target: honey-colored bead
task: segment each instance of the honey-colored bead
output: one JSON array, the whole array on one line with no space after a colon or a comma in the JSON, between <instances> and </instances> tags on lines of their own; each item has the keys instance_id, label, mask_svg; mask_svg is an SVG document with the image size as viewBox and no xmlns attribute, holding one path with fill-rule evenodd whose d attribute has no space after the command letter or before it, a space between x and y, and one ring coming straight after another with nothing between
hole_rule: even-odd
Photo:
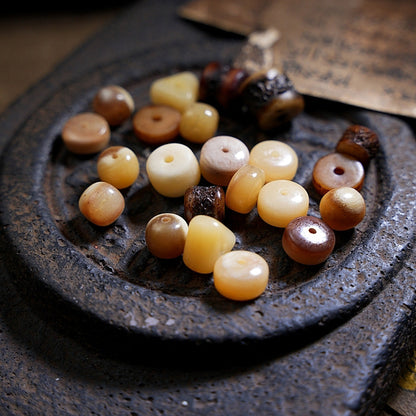
<instances>
[{"instance_id":1,"label":"honey-colored bead","mask_svg":"<svg viewBox=\"0 0 416 416\"><path fill-rule=\"evenodd\" d=\"M147 223L145 231L145 238L148 250L156 257L164 259L172 259L182 255L188 230L188 225L184 219L178 215L173 213L163 213L155 216Z\"/></svg>"},{"instance_id":2,"label":"honey-colored bead","mask_svg":"<svg viewBox=\"0 0 416 416\"><path fill-rule=\"evenodd\" d=\"M150 182L157 192L166 197L183 197L188 188L198 184L201 176L198 160L190 148L180 143L168 143L157 148L150 154L147 160L146 167L147 174Z\"/></svg>"},{"instance_id":3,"label":"honey-colored bead","mask_svg":"<svg viewBox=\"0 0 416 416\"><path fill-rule=\"evenodd\" d=\"M112 185L105 182L96 182L88 187L82 194L79 200L79 208L82 214L91 222L99 226L108 226L117 220L124 210L125 204L124 198L120 191Z\"/></svg>"},{"instance_id":4,"label":"honey-colored bead","mask_svg":"<svg viewBox=\"0 0 416 416\"><path fill-rule=\"evenodd\" d=\"M176 109L182 113L191 104L197 100L199 91L199 81L197 77L194 73L187 71L179 73L159 79L153 82L150 89L150 98L153 104L167 105Z\"/></svg>"},{"instance_id":5,"label":"honey-colored bead","mask_svg":"<svg viewBox=\"0 0 416 416\"><path fill-rule=\"evenodd\" d=\"M295 261L302 264L309 265L315 265L324 262L332 252L334 248L336 239L333 231L325 222L318 218L311 216L305 216L296 218L287 225L283 234L282 241L282 246L287 255Z\"/></svg>"},{"instance_id":6,"label":"honey-colored bead","mask_svg":"<svg viewBox=\"0 0 416 416\"><path fill-rule=\"evenodd\" d=\"M290 146L283 142L275 140L267 140L257 144L250 150L249 164L262 168L264 170L266 177L266 182L282 179L292 180L297 172L298 164L298 158L296 152Z\"/></svg>"},{"instance_id":7,"label":"honey-colored bead","mask_svg":"<svg viewBox=\"0 0 416 416\"><path fill-rule=\"evenodd\" d=\"M96 153L104 149L109 143L111 134L109 125L105 118L98 114L86 112L78 114L70 118L63 126L61 134L63 141L68 150L77 154L89 154Z\"/></svg>"},{"instance_id":8,"label":"honey-colored bead","mask_svg":"<svg viewBox=\"0 0 416 416\"><path fill-rule=\"evenodd\" d=\"M183 254L183 260L185 265L193 271L203 274L212 273L214 268L215 263L220 256L232 250L235 244L236 238L233 232L223 224L217 220L211 217L203 215L199 215L192 218L189 224L188 231Z\"/></svg>"},{"instance_id":9,"label":"honey-colored bead","mask_svg":"<svg viewBox=\"0 0 416 416\"><path fill-rule=\"evenodd\" d=\"M141 140L152 145L157 145L164 144L171 141L179 135L179 129L181 117L181 113L176 109L163 105L149 105L143 107L137 111L132 120L133 128L135 135Z\"/></svg>"},{"instance_id":10,"label":"honey-colored bead","mask_svg":"<svg viewBox=\"0 0 416 416\"><path fill-rule=\"evenodd\" d=\"M188 224L194 216L201 215L206 215L214 218L222 222L225 216L225 197L223 187L212 185L214 186L194 186L186 190L184 197L184 216Z\"/></svg>"},{"instance_id":11,"label":"honey-colored bead","mask_svg":"<svg viewBox=\"0 0 416 416\"><path fill-rule=\"evenodd\" d=\"M353 188L349 187L342 187L328 191L322 198L319 206L321 218L333 229L337 231L343 231L353 228L363 220L366 212L366 207L365 200L359 192Z\"/></svg>"},{"instance_id":12,"label":"honey-colored bead","mask_svg":"<svg viewBox=\"0 0 416 416\"><path fill-rule=\"evenodd\" d=\"M262 187L259 193L257 204L257 209L260 217L267 223L273 226L282 228L286 227L288 223L297 217L306 215L309 207L309 197L307 192L302 186L295 182L286 180L277 180L268 183Z\"/></svg>"},{"instance_id":13,"label":"honey-colored bead","mask_svg":"<svg viewBox=\"0 0 416 416\"><path fill-rule=\"evenodd\" d=\"M134 102L130 93L122 87L115 85L111 85L99 89L93 100L93 108L95 112L101 115L106 119L110 126L115 126L121 124L129 118L134 110Z\"/></svg>"},{"instance_id":14,"label":"honey-colored bead","mask_svg":"<svg viewBox=\"0 0 416 416\"><path fill-rule=\"evenodd\" d=\"M248 301L256 298L264 292L267 286L269 277L269 268L267 262L259 255L253 252L242 250L231 251L219 257L214 266L213 276L214 286L220 294L229 299L237 301Z\"/></svg>"},{"instance_id":15,"label":"honey-colored bead","mask_svg":"<svg viewBox=\"0 0 416 416\"><path fill-rule=\"evenodd\" d=\"M349 155L335 152L327 155L317 161L314 167L312 175L312 181L313 185L319 194L323 195L330 190L336 188L347 186L361 191L365 175L364 168L361 162Z\"/></svg>"},{"instance_id":16,"label":"honey-colored bead","mask_svg":"<svg viewBox=\"0 0 416 416\"><path fill-rule=\"evenodd\" d=\"M200 165L202 176L210 183L221 186L227 186L232 177L237 170L248 163L249 157L249 151L246 145L240 140L231 136L216 136L205 142L201 149L200 158Z\"/></svg>"},{"instance_id":17,"label":"honey-colored bead","mask_svg":"<svg viewBox=\"0 0 416 416\"><path fill-rule=\"evenodd\" d=\"M242 214L247 214L256 206L258 195L265 182L265 173L261 168L250 165L246 165L242 167L235 173L230 181L226 191L225 199L225 203L228 208Z\"/></svg>"},{"instance_id":18,"label":"honey-colored bead","mask_svg":"<svg viewBox=\"0 0 416 416\"><path fill-rule=\"evenodd\" d=\"M186 109L182 115L180 123L179 131L182 137L194 143L203 143L214 136L217 130L219 121L219 116L218 112L215 108L208 104L197 102L192 104Z\"/></svg>"}]
</instances>

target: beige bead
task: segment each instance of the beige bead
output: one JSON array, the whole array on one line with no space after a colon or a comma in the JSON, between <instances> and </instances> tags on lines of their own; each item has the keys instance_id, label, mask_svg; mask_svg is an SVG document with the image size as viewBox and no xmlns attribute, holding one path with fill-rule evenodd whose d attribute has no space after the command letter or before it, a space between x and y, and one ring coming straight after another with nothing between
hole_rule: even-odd
<instances>
[{"instance_id":1,"label":"beige bead","mask_svg":"<svg viewBox=\"0 0 416 416\"><path fill-rule=\"evenodd\" d=\"M216 136L205 142L201 149L200 158L200 166L203 177L210 183L221 186L227 186L235 172L240 168L248 163L249 157L249 151L246 145L239 139L229 136Z\"/></svg>"},{"instance_id":2,"label":"beige bead","mask_svg":"<svg viewBox=\"0 0 416 416\"><path fill-rule=\"evenodd\" d=\"M147 174L150 182L157 192L166 197L183 197L187 189L198 184L201 176L198 160L190 148L180 143L169 143L156 148L149 156L147 160L146 167Z\"/></svg>"}]
</instances>

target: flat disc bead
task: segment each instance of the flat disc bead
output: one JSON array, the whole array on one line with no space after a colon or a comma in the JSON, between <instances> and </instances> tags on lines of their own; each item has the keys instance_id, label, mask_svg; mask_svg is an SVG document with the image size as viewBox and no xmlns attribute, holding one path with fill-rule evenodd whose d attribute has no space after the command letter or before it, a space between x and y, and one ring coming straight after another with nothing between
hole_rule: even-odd
<instances>
[{"instance_id":1,"label":"flat disc bead","mask_svg":"<svg viewBox=\"0 0 416 416\"><path fill-rule=\"evenodd\" d=\"M364 168L361 162L349 155L336 152L335 153L331 153L319 159L315 165L312 174L312 181L313 185L319 194L323 195L331 189L347 186L360 191L363 185L365 174Z\"/></svg>"},{"instance_id":2,"label":"flat disc bead","mask_svg":"<svg viewBox=\"0 0 416 416\"><path fill-rule=\"evenodd\" d=\"M295 261L302 264L309 265L314 265L319 264L325 261L333 251L335 244L335 235L333 231L325 222L318 218L311 216L303 216L295 219L288 224L282 236L282 246L287 255Z\"/></svg>"},{"instance_id":3,"label":"flat disc bead","mask_svg":"<svg viewBox=\"0 0 416 416\"><path fill-rule=\"evenodd\" d=\"M353 188L347 187L342 187L328 191L322 198L319 206L321 218L333 229L337 231L343 231L353 228L361 222L365 216L366 208L365 200L359 192Z\"/></svg>"},{"instance_id":4,"label":"flat disc bead","mask_svg":"<svg viewBox=\"0 0 416 416\"><path fill-rule=\"evenodd\" d=\"M306 215L309 207L309 197L307 191L300 185L292 181L286 180L277 180L268 183L262 187L259 193L257 204L258 213L262 220L273 226L283 228L287 226L294 218Z\"/></svg>"},{"instance_id":5,"label":"flat disc bead","mask_svg":"<svg viewBox=\"0 0 416 416\"><path fill-rule=\"evenodd\" d=\"M255 145L250 151L249 164L263 169L266 176L266 182L282 179L292 180L297 172L298 164L298 158L296 152L287 144L280 141L272 140L266 140Z\"/></svg>"},{"instance_id":6,"label":"flat disc bead","mask_svg":"<svg viewBox=\"0 0 416 416\"><path fill-rule=\"evenodd\" d=\"M228 208L236 212L243 214L249 213L256 205L259 193L265 182L265 174L262 168L250 165L245 165L238 170L233 176L228 185L225 196L225 203Z\"/></svg>"},{"instance_id":7,"label":"flat disc bead","mask_svg":"<svg viewBox=\"0 0 416 416\"><path fill-rule=\"evenodd\" d=\"M183 197L187 189L198 184L200 180L200 170L198 160L190 148L180 143L169 143L156 148L149 156L146 163L146 170L150 182L157 192L166 197Z\"/></svg>"},{"instance_id":8,"label":"flat disc bead","mask_svg":"<svg viewBox=\"0 0 416 416\"><path fill-rule=\"evenodd\" d=\"M209 182L215 185L223 186L227 186L235 172L244 165L248 164L249 156L249 151L246 145L240 140L231 136L216 136L205 142L201 149L200 158L200 165L202 176Z\"/></svg>"},{"instance_id":9,"label":"flat disc bead","mask_svg":"<svg viewBox=\"0 0 416 416\"><path fill-rule=\"evenodd\" d=\"M267 262L259 255L253 252L240 250L231 251L219 257L214 266L213 276L214 286L220 294L229 299L239 301L246 301L254 299L261 295L267 287L269 276L269 268Z\"/></svg>"}]
</instances>

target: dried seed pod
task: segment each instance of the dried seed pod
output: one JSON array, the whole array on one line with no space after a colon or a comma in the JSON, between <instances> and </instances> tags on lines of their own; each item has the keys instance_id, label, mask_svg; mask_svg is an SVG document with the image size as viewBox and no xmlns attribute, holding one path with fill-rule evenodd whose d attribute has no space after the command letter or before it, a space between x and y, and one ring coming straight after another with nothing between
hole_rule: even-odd
<instances>
[{"instance_id":1,"label":"dried seed pod","mask_svg":"<svg viewBox=\"0 0 416 416\"><path fill-rule=\"evenodd\" d=\"M192 218L198 215L206 215L214 218L222 222L225 216L225 194L221 186L201 186L197 185L187 189L184 196L184 215L187 222L189 223Z\"/></svg>"}]
</instances>

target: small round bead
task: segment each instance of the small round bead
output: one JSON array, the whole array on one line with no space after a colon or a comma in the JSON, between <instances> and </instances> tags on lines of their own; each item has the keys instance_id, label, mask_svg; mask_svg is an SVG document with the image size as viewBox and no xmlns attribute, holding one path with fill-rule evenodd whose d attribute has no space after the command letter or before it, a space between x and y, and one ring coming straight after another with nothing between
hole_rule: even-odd
<instances>
[{"instance_id":1,"label":"small round bead","mask_svg":"<svg viewBox=\"0 0 416 416\"><path fill-rule=\"evenodd\" d=\"M223 224L217 220L211 217L203 215L199 215L192 218L189 224L188 231L183 254L183 260L185 265L193 271L203 274L212 273L214 268L215 263L219 257L227 252L231 251L235 244L236 238L233 232Z\"/></svg>"},{"instance_id":2,"label":"small round bead","mask_svg":"<svg viewBox=\"0 0 416 416\"><path fill-rule=\"evenodd\" d=\"M319 264L325 261L333 251L335 244L335 235L332 229L320 219L312 216L303 216L295 219L288 224L283 234L282 241L283 248L287 255L295 261L302 264L309 265L314 265Z\"/></svg>"},{"instance_id":3,"label":"small round bead","mask_svg":"<svg viewBox=\"0 0 416 416\"><path fill-rule=\"evenodd\" d=\"M97 170L99 178L103 181L111 184L119 189L123 189L132 185L138 177L140 167L139 166L139 162L135 153L129 148L122 146L111 146L103 151L99 156L97 162Z\"/></svg>"},{"instance_id":4,"label":"small round bead","mask_svg":"<svg viewBox=\"0 0 416 416\"><path fill-rule=\"evenodd\" d=\"M223 188L219 186L194 186L187 189L184 196L184 216L188 224L194 216L201 215L206 215L214 218L221 222L224 220L225 214L225 197Z\"/></svg>"},{"instance_id":5,"label":"small round bead","mask_svg":"<svg viewBox=\"0 0 416 416\"><path fill-rule=\"evenodd\" d=\"M200 164L202 176L210 183L221 186L227 186L235 172L241 167L247 164L249 159L249 151L246 145L239 139L229 136L216 136L205 142L201 149L200 158Z\"/></svg>"},{"instance_id":6,"label":"small round bead","mask_svg":"<svg viewBox=\"0 0 416 416\"><path fill-rule=\"evenodd\" d=\"M273 226L282 228L286 227L288 223L297 217L306 215L309 207L309 197L307 191L300 185L294 182L286 180L277 180L268 183L262 187L259 193L257 204L258 215L267 223Z\"/></svg>"},{"instance_id":7,"label":"small round bead","mask_svg":"<svg viewBox=\"0 0 416 416\"><path fill-rule=\"evenodd\" d=\"M198 184L200 180L200 170L198 160L190 148L180 143L169 143L156 148L149 156L147 160L146 167L147 174L150 182L157 192L166 197L183 197L188 188Z\"/></svg>"},{"instance_id":8,"label":"small round bead","mask_svg":"<svg viewBox=\"0 0 416 416\"><path fill-rule=\"evenodd\" d=\"M152 145L158 145L166 143L178 136L181 117L180 111L170 107L161 105L148 105L137 111L132 120L134 133L141 140Z\"/></svg>"},{"instance_id":9,"label":"small round bead","mask_svg":"<svg viewBox=\"0 0 416 416\"><path fill-rule=\"evenodd\" d=\"M250 151L249 164L263 169L266 176L266 182L282 179L292 180L297 172L298 164L298 158L296 152L288 144L275 140L266 140L255 145Z\"/></svg>"},{"instance_id":10,"label":"small round bead","mask_svg":"<svg viewBox=\"0 0 416 416\"><path fill-rule=\"evenodd\" d=\"M321 217L331 228L337 231L347 230L353 228L363 220L366 210L366 205L363 197L358 191L350 187L343 187L329 190L321 199L319 208Z\"/></svg>"},{"instance_id":11,"label":"small round bead","mask_svg":"<svg viewBox=\"0 0 416 416\"><path fill-rule=\"evenodd\" d=\"M364 180L365 175L364 168L361 162L349 155L335 152L327 155L317 161L314 167L312 175L312 181L313 185L319 194L323 195L331 189L346 186L359 190L361 190Z\"/></svg>"},{"instance_id":12,"label":"small round bead","mask_svg":"<svg viewBox=\"0 0 416 416\"><path fill-rule=\"evenodd\" d=\"M145 231L145 238L148 250L156 257L164 259L172 259L182 255L188 230L188 225L184 219L177 214L169 213L163 213L155 216L147 223Z\"/></svg>"},{"instance_id":13,"label":"small round bead","mask_svg":"<svg viewBox=\"0 0 416 416\"><path fill-rule=\"evenodd\" d=\"M259 255L253 252L240 250L231 251L219 257L214 266L213 276L214 286L220 294L229 299L239 301L246 301L254 299L261 295L265 290L267 286L269 277L269 268L267 262Z\"/></svg>"},{"instance_id":14,"label":"small round bead","mask_svg":"<svg viewBox=\"0 0 416 416\"><path fill-rule=\"evenodd\" d=\"M153 104L165 105L176 109L182 113L189 105L197 100L199 91L199 80L195 74L189 71L185 71L159 79L153 82L150 88L150 98Z\"/></svg>"},{"instance_id":15,"label":"small round bead","mask_svg":"<svg viewBox=\"0 0 416 416\"><path fill-rule=\"evenodd\" d=\"M179 128L179 131L182 137L194 143L203 143L214 136L217 130L219 121L219 116L218 112L215 108L208 104L197 102L192 104L186 109L182 115Z\"/></svg>"},{"instance_id":16,"label":"small round bead","mask_svg":"<svg viewBox=\"0 0 416 416\"><path fill-rule=\"evenodd\" d=\"M78 114L70 118L64 125L61 133L63 141L68 150L77 154L89 154L96 153L104 149L109 143L111 134L109 125L105 118L98 114L86 112Z\"/></svg>"},{"instance_id":17,"label":"small round bead","mask_svg":"<svg viewBox=\"0 0 416 416\"><path fill-rule=\"evenodd\" d=\"M108 122L110 126L115 126L121 124L129 118L134 110L134 102L132 97L128 91L121 87L116 85L111 85L102 88L98 91L93 100L93 108L95 112L103 116Z\"/></svg>"},{"instance_id":18,"label":"small round bead","mask_svg":"<svg viewBox=\"0 0 416 416\"><path fill-rule=\"evenodd\" d=\"M242 167L235 173L230 181L226 191L225 199L225 203L228 208L236 212L243 214L247 214L256 206L258 195L265 182L265 173L261 168L250 165L246 165Z\"/></svg>"},{"instance_id":19,"label":"small round bead","mask_svg":"<svg viewBox=\"0 0 416 416\"><path fill-rule=\"evenodd\" d=\"M82 194L79 200L79 208L82 214L91 222L99 226L106 226L111 224L116 221L123 211L125 206L124 197L117 188L105 182L96 182L88 187Z\"/></svg>"}]
</instances>

